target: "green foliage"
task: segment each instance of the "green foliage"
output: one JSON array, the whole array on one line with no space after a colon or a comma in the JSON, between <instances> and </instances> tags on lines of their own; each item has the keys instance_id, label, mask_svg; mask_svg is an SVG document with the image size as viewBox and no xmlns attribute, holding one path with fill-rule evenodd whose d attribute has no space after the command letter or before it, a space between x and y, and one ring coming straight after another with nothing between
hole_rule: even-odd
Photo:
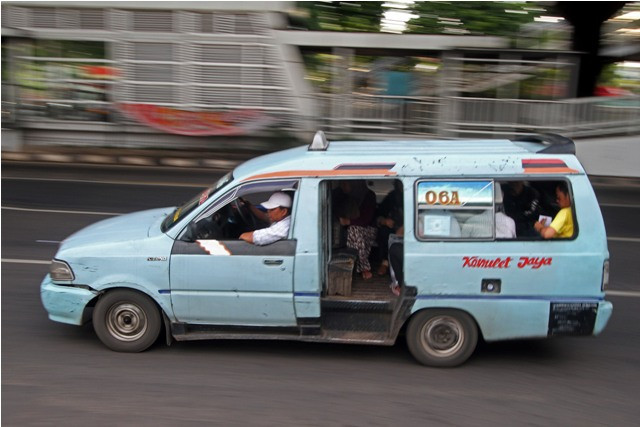
<instances>
[{"instance_id":1,"label":"green foliage","mask_svg":"<svg viewBox=\"0 0 640 427\"><path fill-rule=\"evenodd\" d=\"M531 3L509 2L476 2L472 1L444 2L421 1L414 3L413 13L420 16L408 22L408 33L435 34L456 34L506 36L516 36L521 25L532 22L534 18L540 14L539 10L535 12L526 9L533 7Z\"/></svg>"},{"instance_id":2,"label":"green foliage","mask_svg":"<svg viewBox=\"0 0 640 427\"><path fill-rule=\"evenodd\" d=\"M297 2L297 7L304 12L305 15L291 18L294 24L310 30L323 31L370 32L378 32L380 29L380 23L384 10L381 2L356 1L352 2Z\"/></svg>"},{"instance_id":3,"label":"green foliage","mask_svg":"<svg viewBox=\"0 0 640 427\"><path fill-rule=\"evenodd\" d=\"M408 22L407 33L434 34L457 34L507 36L516 36L521 25L533 21L534 17L539 15L542 9L531 2L487 2L465 1L448 2L416 1L406 11L420 16ZM383 15L390 7L383 2L373 1L339 2L315 2L297 2L297 13L290 16L292 26L319 31L380 32Z\"/></svg>"},{"instance_id":4,"label":"green foliage","mask_svg":"<svg viewBox=\"0 0 640 427\"><path fill-rule=\"evenodd\" d=\"M616 73L617 64L609 64L603 68L598 79L598 84L605 86L616 86L616 81L618 77Z\"/></svg>"}]
</instances>

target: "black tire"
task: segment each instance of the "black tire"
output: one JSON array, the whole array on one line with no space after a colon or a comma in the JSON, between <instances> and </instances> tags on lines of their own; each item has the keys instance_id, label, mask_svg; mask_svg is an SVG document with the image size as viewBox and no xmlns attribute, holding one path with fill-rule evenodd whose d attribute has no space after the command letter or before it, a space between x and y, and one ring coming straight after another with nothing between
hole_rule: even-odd
<instances>
[{"instance_id":1,"label":"black tire","mask_svg":"<svg viewBox=\"0 0 640 427\"><path fill-rule=\"evenodd\" d=\"M162 320L159 310L153 301L143 293L121 289L108 292L99 299L93 312L93 325L98 338L111 350L122 352L140 352L145 350L156 341L161 330Z\"/></svg>"},{"instance_id":2,"label":"black tire","mask_svg":"<svg viewBox=\"0 0 640 427\"><path fill-rule=\"evenodd\" d=\"M414 315L411 319L407 329L407 343L411 353L417 361L424 365L438 367L453 367L462 364L474 353L478 340L478 330L474 321L468 314L461 311L450 309L435 309L433 310L425 310Z\"/></svg>"}]
</instances>

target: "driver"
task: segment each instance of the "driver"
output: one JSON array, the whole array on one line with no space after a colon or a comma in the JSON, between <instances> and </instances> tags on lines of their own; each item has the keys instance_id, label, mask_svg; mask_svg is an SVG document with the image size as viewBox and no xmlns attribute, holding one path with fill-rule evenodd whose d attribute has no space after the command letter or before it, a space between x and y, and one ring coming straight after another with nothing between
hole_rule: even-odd
<instances>
[{"instance_id":1,"label":"driver","mask_svg":"<svg viewBox=\"0 0 640 427\"><path fill-rule=\"evenodd\" d=\"M268 201L262 203L261 206L267 209L266 216L271 224L269 227L253 231L242 233L239 238L249 243L261 246L270 244L282 239L286 239L289 231L291 219L290 213L292 201L290 196L282 192L277 192L272 194ZM256 216L261 217L265 214L249 203L249 207Z\"/></svg>"}]
</instances>

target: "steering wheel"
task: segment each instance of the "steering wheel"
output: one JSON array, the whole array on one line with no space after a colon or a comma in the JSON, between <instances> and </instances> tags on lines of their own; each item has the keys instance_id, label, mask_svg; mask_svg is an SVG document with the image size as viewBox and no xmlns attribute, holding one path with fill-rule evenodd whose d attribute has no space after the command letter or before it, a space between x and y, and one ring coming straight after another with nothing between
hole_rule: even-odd
<instances>
[{"instance_id":1,"label":"steering wheel","mask_svg":"<svg viewBox=\"0 0 640 427\"><path fill-rule=\"evenodd\" d=\"M257 229L258 227L257 223L256 218L251 211L251 209L245 204L240 202L240 197L232 202L233 205L241 220L247 225L252 227L252 229Z\"/></svg>"}]
</instances>

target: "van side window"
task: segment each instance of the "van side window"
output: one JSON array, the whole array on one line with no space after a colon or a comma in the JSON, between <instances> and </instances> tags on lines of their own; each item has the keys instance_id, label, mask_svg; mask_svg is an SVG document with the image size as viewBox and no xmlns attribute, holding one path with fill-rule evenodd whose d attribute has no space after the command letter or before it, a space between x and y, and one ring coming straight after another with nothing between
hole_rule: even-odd
<instances>
[{"instance_id":1,"label":"van side window","mask_svg":"<svg viewBox=\"0 0 640 427\"><path fill-rule=\"evenodd\" d=\"M527 240L555 240L575 237L577 229L570 182L562 180L502 180L478 179L476 180L425 180L417 182L416 193L416 237L421 240L504 240L508 239Z\"/></svg>"},{"instance_id":2,"label":"van side window","mask_svg":"<svg viewBox=\"0 0 640 427\"><path fill-rule=\"evenodd\" d=\"M265 208L261 204L265 202L276 192L281 192L287 194L292 202L295 198L295 193L298 187L298 180L284 180L280 181L265 181L249 182L231 190L214 201L195 218L188 225L178 239L186 241L205 240L238 240L242 233L268 227L270 222ZM288 214L292 212L291 207Z\"/></svg>"},{"instance_id":3,"label":"van side window","mask_svg":"<svg viewBox=\"0 0 640 427\"><path fill-rule=\"evenodd\" d=\"M562 180L537 180L533 181L515 180L501 181L504 197L504 209L506 214L515 220L517 236L520 239L538 239L543 238L550 239L573 238L576 234L576 226L573 199L570 182ZM553 227L553 232L549 230L543 231L544 227ZM539 222L543 226L535 225Z\"/></svg>"},{"instance_id":4,"label":"van side window","mask_svg":"<svg viewBox=\"0 0 640 427\"><path fill-rule=\"evenodd\" d=\"M417 185L416 203L417 213L416 235L421 240L439 239L492 239L494 235L495 223L494 218L494 182L490 180L456 181L439 181L420 181Z\"/></svg>"}]
</instances>

